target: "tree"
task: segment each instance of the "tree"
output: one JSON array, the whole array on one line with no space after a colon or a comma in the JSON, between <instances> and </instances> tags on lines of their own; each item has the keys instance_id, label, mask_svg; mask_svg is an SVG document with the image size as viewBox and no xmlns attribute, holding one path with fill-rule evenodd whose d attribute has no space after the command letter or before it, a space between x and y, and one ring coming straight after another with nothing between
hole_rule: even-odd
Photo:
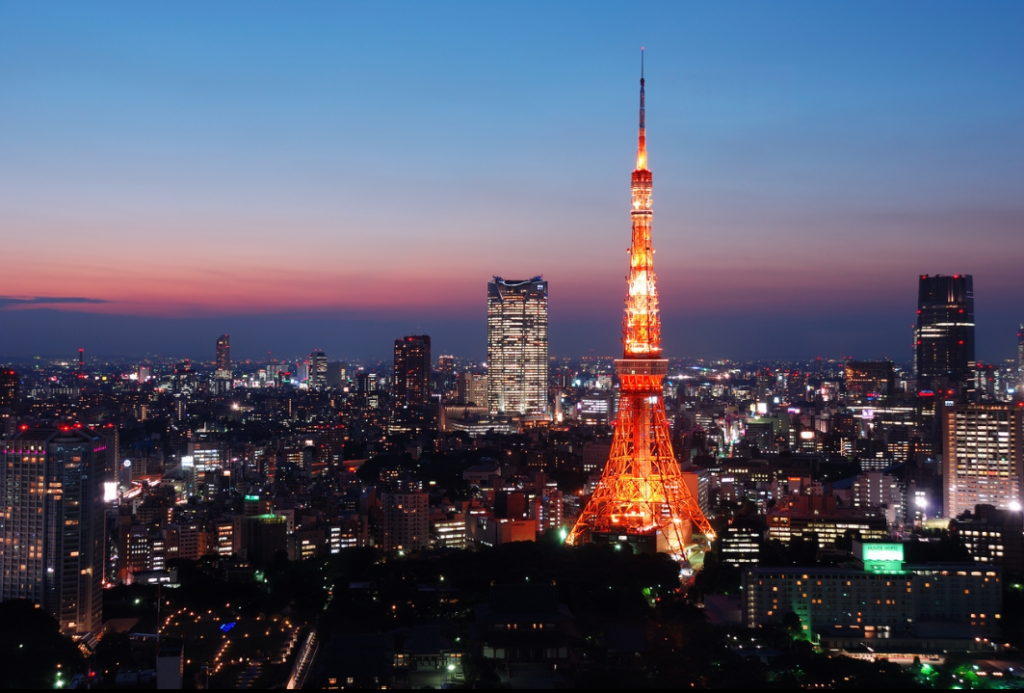
<instances>
[{"instance_id":1,"label":"tree","mask_svg":"<svg viewBox=\"0 0 1024 693\"><path fill-rule=\"evenodd\" d=\"M59 670L66 684L82 664L81 653L71 639L61 634L58 621L28 600L10 600L0 604L0 670L3 674L3 688L53 688Z\"/></svg>"}]
</instances>

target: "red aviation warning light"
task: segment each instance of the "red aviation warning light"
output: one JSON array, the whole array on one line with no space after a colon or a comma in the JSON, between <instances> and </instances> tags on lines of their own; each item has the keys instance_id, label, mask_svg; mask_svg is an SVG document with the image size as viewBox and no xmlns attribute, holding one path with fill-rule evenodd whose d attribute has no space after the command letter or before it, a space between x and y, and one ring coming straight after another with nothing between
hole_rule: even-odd
<instances>
[{"instance_id":1,"label":"red aviation warning light","mask_svg":"<svg viewBox=\"0 0 1024 693\"><path fill-rule=\"evenodd\" d=\"M695 548L693 533L703 534L709 541L715 534L687 485L674 454L663 399L663 381L667 373L667 360L661 358L660 321L651 236L651 207L652 175L648 167L645 119L645 86L642 55L637 166L632 175L632 238L623 327L624 358L615 362L620 381L620 403L609 457L599 484L567 538L569 544L626 542L641 550L655 550L671 554L676 560L685 561Z\"/></svg>"}]
</instances>

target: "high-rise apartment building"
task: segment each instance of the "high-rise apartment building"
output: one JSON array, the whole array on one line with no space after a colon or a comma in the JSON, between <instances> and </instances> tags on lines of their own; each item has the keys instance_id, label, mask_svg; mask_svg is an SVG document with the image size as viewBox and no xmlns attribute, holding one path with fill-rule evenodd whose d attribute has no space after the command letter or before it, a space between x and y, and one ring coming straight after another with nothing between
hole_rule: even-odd
<instances>
[{"instance_id":1,"label":"high-rise apartment building","mask_svg":"<svg viewBox=\"0 0 1024 693\"><path fill-rule=\"evenodd\" d=\"M216 349L216 370L219 377L224 377L219 374L226 373L229 378L231 372L230 343L229 335L225 334L217 338Z\"/></svg>"},{"instance_id":2,"label":"high-rise apartment building","mask_svg":"<svg viewBox=\"0 0 1024 693\"><path fill-rule=\"evenodd\" d=\"M104 546L103 470L106 455L104 438L85 429L64 426L59 429L31 429L18 432L5 442L0 459L0 491L3 495L3 506L0 510L0 600L28 599L54 615L65 633L97 632L101 625Z\"/></svg>"},{"instance_id":3,"label":"high-rise apartment building","mask_svg":"<svg viewBox=\"0 0 1024 693\"><path fill-rule=\"evenodd\" d=\"M942 408L944 454L943 463L945 506L945 516L951 518L974 509L976 505L990 505L997 508L1021 510L1022 473L1024 475L1024 446L1022 442L1022 407L1017 403L957 403L947 400Z\"/></svg>"},{"instance_id":4,"label":"high-rise apartment building","mask_svg":"<svg viewBox=\"0 0 1024 693\"><path fill-rule=\"evenodd\" d=\"M919 390L963 392L975 366L975 330L973 277L969 275L920 275L919 287L918 316L916 329L915 364Z\"/></svg>"},{"instance_id":5,"label":"high-rise apartment building","mask_svg":"<svg viewBox=\"0 0 1024 693\"><path fill-rule=\"evenodd\" d=\"M418 404L424 404L429 401L431 393L431 338L427 335L414 335L396 339L394 345L394 393L397 401Z\"/></svg>"},{"instance_id":6,"label":"high-rise apartment building","mask_svg":"<svg viewBox=\"0 0 1024 693\"><path fill-rule=\"evenodd\" d=\"M516 414L539 418L547 415L548 339L548 283L539 276L528 280L506 280L499 277L488 283L488 336L487 341L488 377L488 407L493 414Z\"/></svg>"},{"instance_id":7,"label":"high-rise apartment building","mask_svg":"<svg viewBox=\"0 0 1024 693\"><path fill-rule=\"evenodd\" d=\"M428 548L430 540L429 529L429 496L426 492L384 493L381 498L381 507L383 514L383 535L379 548L385 552L403 551L409 552Z\"/></svg>"},{"instance_id":8,"label":"high-rise apartment building","mask_svg":"<svg viewBox=\"0 0 1024 693\"><path fill-rule=\"evenodd\" d=\"M312 390L321 391L325 390L327 386L328 362L325 353L321 351L316 351L310 354L308 378L307 381L308 389Z\"/></svg>"}]
</instances>

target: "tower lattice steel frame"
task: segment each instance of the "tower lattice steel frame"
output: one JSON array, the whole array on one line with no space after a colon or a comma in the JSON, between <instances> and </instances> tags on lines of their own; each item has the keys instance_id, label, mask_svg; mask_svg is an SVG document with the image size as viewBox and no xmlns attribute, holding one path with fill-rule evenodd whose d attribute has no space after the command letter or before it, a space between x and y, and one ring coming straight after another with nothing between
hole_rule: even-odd
<instances>
[{"instance_id":1,"label":"tower lattice steel frame","mask_svg":"<svg viewBox=\"0 0 1024 693\"><path fill-rule=\"evenodd\" d=\"M667 373L667 360L662 358L660 322L651 236L652 175L647 165L643 65L641 61L639 136L636 170L632 171L632 239L623 332L624 358L615 361L620 383L620 402L610 454L598 486L567 538L568 544L590 543L598 534L616 540L623 535L657 535L657 549L683 560L694 530L713 539L711 526L687 486L673 452L663 397L663 380Z\"/></svg>"}]
</instances>

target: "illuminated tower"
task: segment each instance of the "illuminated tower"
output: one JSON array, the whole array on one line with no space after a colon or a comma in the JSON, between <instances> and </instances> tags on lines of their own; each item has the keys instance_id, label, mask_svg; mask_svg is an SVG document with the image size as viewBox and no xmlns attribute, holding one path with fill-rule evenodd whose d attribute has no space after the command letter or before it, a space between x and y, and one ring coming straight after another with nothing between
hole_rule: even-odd
<instances>
[{"instance_id":1,"label":"illuminated tower","mask_svg":"<svg viewBox=\"0 0 1024 693\"><path fill-rule=\"evenodd\" d=\"M652 174L648 168L645 131L644 80L641 70L639 140L636 169L632 174L632 238L623 334L624 358L615 362L620 384L620 402L610 454L598 487L582 512L567 540L571 544L594 542L628 542L638 551L662 551L681 559L685 558L695 530L711 539L713 535L711 527L685 482L673 452L664 406L662 381L667 373L667 360L661 358L660 323L651 237L651 206Z\"/></svg>"}]
</instances>

